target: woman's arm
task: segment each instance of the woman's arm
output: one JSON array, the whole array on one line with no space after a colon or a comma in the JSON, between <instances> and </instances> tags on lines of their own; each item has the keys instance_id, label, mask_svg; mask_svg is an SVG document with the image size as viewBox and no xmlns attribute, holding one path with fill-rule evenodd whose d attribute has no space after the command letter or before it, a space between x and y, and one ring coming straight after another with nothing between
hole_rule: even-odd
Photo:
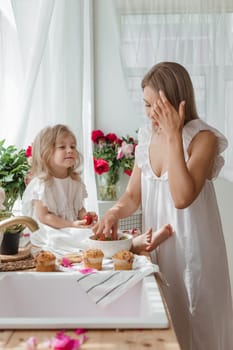
<instances>
[{"instance_id":1,"label":"woman's arm","mask_svg":"<svg viewBox=\"0 0 233 350\"><path fill-rule=\"evenodd\" d=\"M187 164L184 159L182 140L181 136L176 134L168 139L168 177L171 194L176 208L181 209L188 207L196 198L199 194L206 180L211 177L212 168L217 149L217 138L211 131L201 131L193 139L188 150L189 158Z\"/></svg>"},{"instance_id":2,"label":"woman's arm","mask_svg":"<svg viewBox=\"0 0 233 350\"><path fill-rule=\"evenodd\" d=\"M163 92L160 91L160 97L155 106L155 118L166 137L168 157L168 178L171 194L176 208L182 209L187 207L196 199L202 188L206 179L210 178L214 160L217 150L217 137L210 131L201 131L195 136L190 145L188 151L189 159L187 163L186 162L184 156L182 137L182 132L185 114L185 104L183 100L179 106L179 111L175 110L166 97Z\"/></svg>"},{"instance_id":3,"label":"woman's arm","mask_svg":"<svg viewBox=\"0 0 233 350\"><path fill-rule=\"evenodd\" d=\"M134 168L128 184L126 189L124 193L114 206L108 210L97 224L93 228L93 230L97 235L103 233L107 236L112 235L113 239L115 239L117 235L117 224L119 219L127 217L134 213L138 208L141 202L141 171L135 162Z\"/></svg>"}]
</instances>

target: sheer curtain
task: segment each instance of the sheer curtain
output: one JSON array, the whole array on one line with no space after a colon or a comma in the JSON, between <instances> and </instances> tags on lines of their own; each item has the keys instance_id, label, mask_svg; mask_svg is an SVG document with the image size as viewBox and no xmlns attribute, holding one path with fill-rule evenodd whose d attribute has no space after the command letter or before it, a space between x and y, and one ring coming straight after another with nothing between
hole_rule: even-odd
<instances>
[{"instance_id":1,"label":"sheer curtain","mask_svg":"<svg viewBox=\"0 0 233 350\"><path fill-rule=\"evenodd\" d=\"M6 139L6 144L14 144L18 147L26 147L31 144L37 132L45 126L57 123L63 123L69 125L76 134L79 148L84 155L84 180L91 197L87 202L87 208L97 211L97 198L95 192L95 180L93 171L91 148L85 145L91 143L91 131L93 127L93 85L92 56L90 52L93 43L90 33L92 29L92 0L1 0L0 5L0 107L1 118L0 139ZM85 106L88 106L88 114ZM89 46L87 51L87 41Z\"/></svg>"},{"instance_id":2,"label":"sheer curtain","mask_svg":"<svg viewBox=\"0 0 233 350\"><path fill-rule=\"evenodd\" d=\"M229 140L229 146L225 154L225 165L221 174L223 178L233 181L233 59L233 2L226 0L220 2L216 0L202 1L174 1L137 0L133 1L113 0L119 31L122 66L128 86L128 90L133 102L136 113L143 117L142 96L140 86L140 80L149 68L160 61L177 61L186 67L191 75L195 90L197 105L200 117L223 132Z\"/></svg>"}]
</instances>

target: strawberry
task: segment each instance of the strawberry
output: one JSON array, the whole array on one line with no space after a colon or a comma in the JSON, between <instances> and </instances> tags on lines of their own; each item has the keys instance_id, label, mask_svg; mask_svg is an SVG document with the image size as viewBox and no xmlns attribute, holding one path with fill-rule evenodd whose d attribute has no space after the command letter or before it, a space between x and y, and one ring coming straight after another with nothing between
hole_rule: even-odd
<instances>
[{"instance_id":1,"label":"strawberry","mask_svg":"<svg viewBox=\"0 0 233 350\"><path fill-rule=\"evenodd\" d=\"M105 235L103 233L98 235L98 240L103 241L105 241Z\"/></svg>"},{"instance_id":2,"label":"strawberry","mask_svg":"<svg viewBox=\"0 0 233 350\"><path fill-rule=\"evenodd\" d=\"M87 213L84 217L84 220L86 220L86 225L90 225L91 224L93 220L92 215L88 214Z\"/></svg>"}]
</instances>

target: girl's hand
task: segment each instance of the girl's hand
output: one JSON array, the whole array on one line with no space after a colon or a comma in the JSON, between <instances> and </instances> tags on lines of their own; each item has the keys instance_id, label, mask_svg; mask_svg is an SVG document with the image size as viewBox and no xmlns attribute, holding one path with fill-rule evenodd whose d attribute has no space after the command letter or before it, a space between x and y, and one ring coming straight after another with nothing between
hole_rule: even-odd
<instances>
[{"instance_id":1,"label":"girl's hand","mask_svg":"<svg viewBox=\"0 0 233 350\"><path fill-rule=\"evenodd\" d=\"M84 219L80 220L78 220L74 221L72 227L78 228L82 228L87 227L86 222L86 220Z\"/></svg>"},{"instance_id":2,"label":"girl's hand","mask_svg":"<svg viewBox=\"0 0 233 350\"><path fill-rule=\"evenodd\" d=\"M86 220L86 225L91 226L93 226L98 220L98 215L94 212L88 212L84 215L83 219Z\"/></svg>"},{"instance_id":3,"label":"girl's hand","mask_svg":"<svg viewBox=\"0 0 233 350\"><path fill-rule=\"evenodd\" d=\"M94 212L86 212L82 217L82 219L81 220L77 220L73 223L75 227L92 227L98 221L98 217L96 213Z\"/></svg>"},{"instance_id":4,"label":"girl's hand","mask_svg":"<svg viewBox=\"0 0 233 350\"><path fill-rule=\"evenodd\" d=\"M159 96L155 103L153 107L155 112L154 117L154 121L163 132L168 136L172 136L173 134L178 132L181 133L184 124L185 114L185 101L181 101L179 105L179 110L177 111L174 107L169 101L162 90L159 91Z\"/></svg>"}]
</instances>

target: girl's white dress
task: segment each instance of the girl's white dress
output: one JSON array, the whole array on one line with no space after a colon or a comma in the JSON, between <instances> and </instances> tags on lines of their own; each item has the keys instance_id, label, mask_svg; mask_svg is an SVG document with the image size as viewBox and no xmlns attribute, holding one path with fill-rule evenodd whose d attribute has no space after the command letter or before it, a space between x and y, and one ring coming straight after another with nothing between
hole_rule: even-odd
<instances>
[{"instance_id":1,"label":"girl's white dress","mask_svg":"<svg viewBox=\"0 0 233 350\"><path fill-rule=\"evenodd\" d=\"M30 182L26 188L22 200L22 208L23 214L36 218L35 217L33 201L36 200L40 200L44 205L48 207L48 211L64 219L72 221L77 220L77 216L78 212L84 205L84 200L87 196L86 188L83 182L74 180L70 177L63 179L53 177L50 181L45 181L35 177Z\"/></svg>"},{"instance_id":2,"label":"girl's white dress","mask_svg":"<svg viewBox=\"0 0 233 350\"><path fill-rule=\"evenodd\" d=\"M41 200L48 208L50 212L63 218L72 221L77 220L77 213L84 205L84 200L87 196L86 187L82 181L76 181L69 177L64 179L52 178L50 181L46 182L38 178L33 178L26 188L22 200L22 214L32 217L37 221L34 209L33 200ZM34 245L46 250L51 250L56 254L61 255L67 252L72 251L77 252L79 248L85 248L86 246L85 240L91 235L91 229L87 228L77 228L69 227L61 229L56 229L38 222L39 226L39 230L30 235L30 240Z\"/></svg>"},{"instance_id":3,"label":"girl's white dress","mask_svg":"<svg viewBox=\"0 0 233 350\"><path fill-rule=\"evenodd\" d=\"M158 177L154 174L150 165L149 154L149 146L151 138L151 124L139 130L139 143L136 149L136 161L142 172L141 179L142 197L143 229L151 227L155 230L168 223L172 225L175 231L174 235L162 244L156 251L152 252L152 259L159 264L160 269L170 286L162 286L163 291L171 316L177 337L183 350L228 350L233 349L233 328L232 303L226 250L220 217L214 187L212 181L206 180L200 194L192 204L185 209L175 209L169 188L167 172ZM183 144L186 162L188 158L187 149L193 137L201 130L211 130L218 137L218 152L216 156L212 178L216 178L224 163L221 154L227 146L227 141L222 134L199 119L186 123L183 132Z\"/></svg>"}]
</instances>

